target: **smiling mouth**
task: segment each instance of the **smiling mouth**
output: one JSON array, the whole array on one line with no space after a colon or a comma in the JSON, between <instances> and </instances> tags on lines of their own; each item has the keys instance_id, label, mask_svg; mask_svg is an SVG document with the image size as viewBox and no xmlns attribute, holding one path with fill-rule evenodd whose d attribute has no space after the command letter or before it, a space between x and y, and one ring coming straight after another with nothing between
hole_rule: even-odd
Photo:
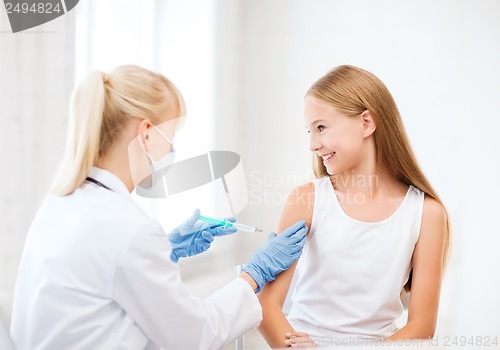
<instances>
[{"instance_id":1,"label":"smiling mouth","mask_svg":"<svg viewBox=\"0 0 500 350\"><path fill-rule=\"evenodd\" d=\"M324 163L325 163L329 160L334 156L336 152L331 152L333 153L326 154L320 157L322 158Z\"/></svg>"}]
</instances>

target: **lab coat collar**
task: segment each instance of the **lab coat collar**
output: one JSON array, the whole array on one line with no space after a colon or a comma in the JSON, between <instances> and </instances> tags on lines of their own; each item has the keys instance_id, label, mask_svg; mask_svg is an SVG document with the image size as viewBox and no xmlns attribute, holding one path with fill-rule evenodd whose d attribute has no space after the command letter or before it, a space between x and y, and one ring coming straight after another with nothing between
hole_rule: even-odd
<instances>
[{"instance_id":1,"label":"lab coat collar","mask_svg":"<svg viewBox=\"0 0 500 350\"><path fill-rule=\"evenodd\" d=\"M115 192L123 194L130 195L130 193L125 185L119 177L109 171L93 166L91 169L88 176L100 182Z\"/></svg>"}]
</instances>

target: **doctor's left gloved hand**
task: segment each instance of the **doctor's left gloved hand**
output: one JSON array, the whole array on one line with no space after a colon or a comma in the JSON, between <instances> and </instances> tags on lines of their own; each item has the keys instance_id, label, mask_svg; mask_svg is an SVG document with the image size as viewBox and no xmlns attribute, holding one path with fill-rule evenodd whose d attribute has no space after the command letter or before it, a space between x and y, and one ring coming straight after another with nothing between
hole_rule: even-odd
<instances>
[{"instance_id":1,"label":"doctor's left gloved hand","mask_svg":"<svg viewBox=\"0 0 500 350\"><path fill-rule=\"evenodd\" d=\"M171 260L178 263L179 258L193 256L201 253L207 250L210 246L215 236L222 236L234 233L238 230L234 227L227 227L215 226L206 222L198 221L200 214L200 210L196 209L191 217L182 224L177 227L168 234L168 237L172 245ZM235 218L229 218L228 221L234 222Z\"/></svg>"}]
</instances>

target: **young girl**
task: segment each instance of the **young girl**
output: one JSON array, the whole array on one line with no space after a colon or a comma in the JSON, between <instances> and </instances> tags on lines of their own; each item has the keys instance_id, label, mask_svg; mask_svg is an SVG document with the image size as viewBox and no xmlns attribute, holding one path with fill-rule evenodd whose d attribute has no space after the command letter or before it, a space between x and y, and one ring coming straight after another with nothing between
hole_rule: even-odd
<instances>
[{"instance_id":1,"label":"young girl","mask_svg":"<svg viewBox=\"0 0 500 350\"><path fill-rule=\"evenodd\" d=\"M279 229L302 217L311 228L302 258L273 282L265 286L259 296L263 311L263 320L259 330L271 347L317 345L354 344L362 340L429 338L434 335L438 310L441 281L449 245L449 227L446 209L420 168L411 149L398 109L388 89L377 77L367 71L351 66L339 66L314 83L306 94L304 111L306 126L310 135L310 148L314 153L314 170L317 180L292 190L282 212ZM403 311L400 296L403 289L411 292L407 324L399 330L394 323ZM295 271L296 286L291 292L292 305L288 318L283 314L282 308Z\"/></svg>"}]
</instances>

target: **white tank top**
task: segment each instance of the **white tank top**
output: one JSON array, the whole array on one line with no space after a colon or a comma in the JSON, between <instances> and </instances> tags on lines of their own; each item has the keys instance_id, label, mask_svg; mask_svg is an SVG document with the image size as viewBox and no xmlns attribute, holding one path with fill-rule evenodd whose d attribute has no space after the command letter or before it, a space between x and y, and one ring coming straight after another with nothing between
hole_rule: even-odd
<instances>
[{"instance_id":1,"label":"white tank top","mask_svg":"<svg viewBox=\"0 0 500 350\"><path fill-rule=\"evenodd\" d=\"M424 193L411 185L404 199L396 211L387 219L377 222L363 222L350 217L342 209L329 178L324 177L314 181L315 189L314 209L309 238L298 264L290 291L292 304L288 319L295 330L308 333L314 339L323 338L374 338L387 337L397 331L395 320L402 314L403 308L400 298L400 292L408 280L414 248L418 238L421 224L424 198Z\"/></svg>"}]
</instances>

